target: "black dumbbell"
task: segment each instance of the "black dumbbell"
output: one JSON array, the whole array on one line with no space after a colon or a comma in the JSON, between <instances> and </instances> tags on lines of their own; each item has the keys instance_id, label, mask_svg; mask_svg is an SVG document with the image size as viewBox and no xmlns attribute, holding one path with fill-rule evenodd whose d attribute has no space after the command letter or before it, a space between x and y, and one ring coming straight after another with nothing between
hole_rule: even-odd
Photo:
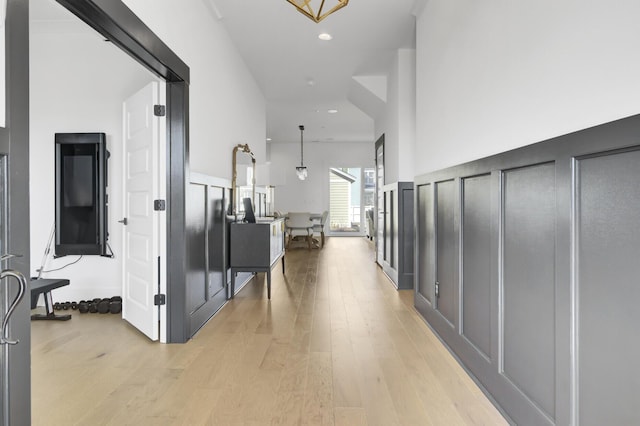
<instances>
[{"instance_id":1,"label":"black dumbbell","mask_svg":"<svg viewBox=\"0 0 640 426\"><path fill-rule=\"evenodd\" d=\"M53 309L56 310L60 310L62 309L62 305L58 302L56 302L55 304L54 302Z\"/></svg>"},{"instance_id":2,"label":"black dumbbell","mask_svg":"<svg viewBox=\"0 0 640 426\"><path fill-rule=\"evenodd\" d=\"M109 304L109 309L112 314L117 314L121 312L122 310L122 301L120 300L111 300Z\"/></svg>"},{"instance_id":3,"label":"black dumbbell","mask_svg":"<svg viewBox=\"0 0 640 426\"><path fill-rule=\"evenodd\" d=\"M72 303L71 301L70 308L73 310L77 310L78 308L78 303L74 301Z\"/></svg>"},{"instance_id":4,"label":"black dumbbell","mask_svg":"<svg viewBox=\"0 0 640 426\"><path fill-rule=\"evenodd\" d=\"M82 300L78 303L78 309L80 313L85 313L89 312L89 302Z\"/></svg>"},{"instance_id":5,"label":"black dumbbell","mask_svg":"<svg viewBox=\"0 0 640 426\"><path fill-rule=\"evenodd\" d=\"M92 301L88 303L88 309L90 313L97 313L98 311L98 305L96 302Z\"/></svg>"},{"instance_id":6,"label":"black dumbbell","mask_svg":"<svg viewBox=\"0 0 640 426\"><path fill-rule=\"evenodd\" d=\"M98 313L105 314L109 312L109 309L110 299L101 299L97 304Z\"/></svg>"},{"instance_id":7,"label":"black dumbbell","mask_svg":"<svg viewBox=\"0 0 640 426\"><path fill-rule=\"evenodd\" d=\"M64 310L68 310L71 306L71 302L67 301L62 304L62 309Z\"/></svg>"}]
</instances>

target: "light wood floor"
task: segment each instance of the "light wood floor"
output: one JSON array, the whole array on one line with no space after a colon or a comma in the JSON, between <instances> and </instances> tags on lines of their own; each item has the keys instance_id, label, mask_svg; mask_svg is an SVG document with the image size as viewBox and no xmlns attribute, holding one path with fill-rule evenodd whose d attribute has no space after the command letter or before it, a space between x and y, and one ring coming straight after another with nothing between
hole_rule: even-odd
<instances>
[{"instance_id":1,"label":"light wood floor","mask_svg":"<svg viewBox=\"0 0 640 426\"><path fill-rule=\"evenodd\" d=\"M411 291L396 291L373 261L372 245L365 238L329 238L323 250L294 249L287 252L287 277L282 275L280 266L274 269L272 300L268 302L263 274L254 279L188 343L164 345L151 342L120 319L119 315L74 313L73 320L61 323L41 321L32 323L32 425L204 425L208 424L235 425L499 425L507 423L414 311Z\"/></svg>"}]
</instances>

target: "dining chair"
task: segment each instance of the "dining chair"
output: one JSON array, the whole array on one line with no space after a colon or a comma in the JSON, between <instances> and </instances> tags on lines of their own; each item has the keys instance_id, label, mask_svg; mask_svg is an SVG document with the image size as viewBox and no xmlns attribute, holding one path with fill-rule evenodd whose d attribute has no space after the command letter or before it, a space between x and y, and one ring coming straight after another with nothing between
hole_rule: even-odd
<instances>
[{"instance_id":1,"label":"dining chair","mask_svg":"<svg viewBox=\"0 0 640 426\"><path fill-rule=\"evenodd\" d=\"M289 212L285 221L285 230L288 235L287 246L289 246L293 238L297 236L304 236L310 250L312 247L313 223L309 212Z\"/></svg>"},{"instance_id":2,"label":"dining chair","mask_svg":"<svg viewBox=\"0 0 640 426\"><path fill-rule=\"evenodd\" d=\"M325 210L322 214L321 218L319 223L317 222L314 223L313 230L314 235L318 233L320 234L321 238L321 247L324 247L325 243L325 233L324 231L326 222L329 215L329 212Z\"/></svg>"}]
</instances>

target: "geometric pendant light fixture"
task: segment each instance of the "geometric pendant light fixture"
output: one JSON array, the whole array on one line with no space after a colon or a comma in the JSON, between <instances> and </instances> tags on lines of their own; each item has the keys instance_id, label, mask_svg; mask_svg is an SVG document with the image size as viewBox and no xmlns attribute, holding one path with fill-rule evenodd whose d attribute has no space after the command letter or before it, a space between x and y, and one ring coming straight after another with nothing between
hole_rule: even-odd
<instances>
[{"instance_id":1,"label":"geometric pendant light fixture","mask_svg":"<svg viewBox=\"0 0 640 426\"><path fill-rule=\"evenodd\" d=\"M318 23L332 13L342 8L347 5L349 0L285 0L295 6L297 10L315 22Z\"/></svg>"}]
</instances>

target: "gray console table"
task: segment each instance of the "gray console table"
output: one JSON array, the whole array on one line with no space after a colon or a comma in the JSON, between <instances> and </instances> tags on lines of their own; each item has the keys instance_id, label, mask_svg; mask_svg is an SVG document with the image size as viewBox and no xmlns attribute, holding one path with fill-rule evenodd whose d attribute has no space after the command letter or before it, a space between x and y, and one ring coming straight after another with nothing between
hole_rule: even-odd
<instances>
[{"instance_id":1,"label":"gray console table","mask_svg":"<svg viewBox=\"0 0 640 426\"><path fill-rule=\"evenodd\" d=\"M235 296L235 281L237 272L267 272L268 299L271 297L271 271L276 262L281 258L283 273L285 272L284 223L284 218L270 219L258 218L257 223L245 223L235 222L230 224L230 240L231 298Z\"/></svg>"}]
</instances>

